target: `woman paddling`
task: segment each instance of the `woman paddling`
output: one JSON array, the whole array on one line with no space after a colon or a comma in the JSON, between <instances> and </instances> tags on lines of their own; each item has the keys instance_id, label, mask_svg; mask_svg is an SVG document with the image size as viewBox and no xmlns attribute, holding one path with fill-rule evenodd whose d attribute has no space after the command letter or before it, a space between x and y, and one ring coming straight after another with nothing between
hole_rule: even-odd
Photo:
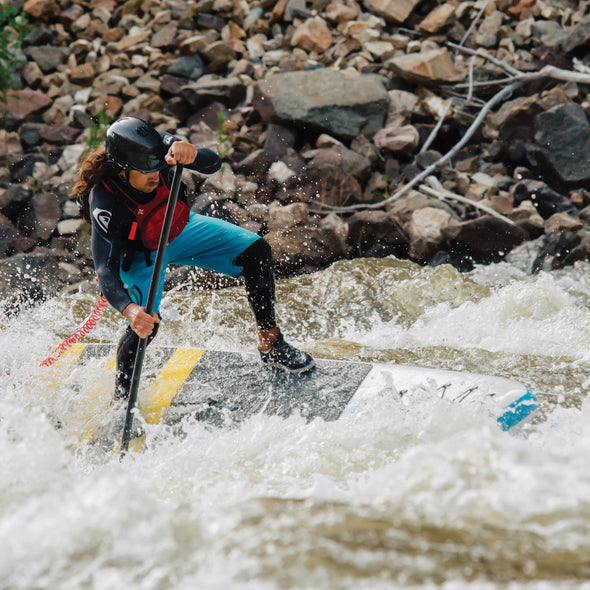
<instances>
[{"instance_id":1,"label":"woman paddling","mask_svg":"<svg viewBox=\"0 0 590 590\"><path fill-rule=\"evenodd\" d=\"M178 163L200 173L211 174L219 170L222 161L210 150L196 147L165 132L159 132L143 120L124 116L107 129L105 146L91 153L81 165L73 192L80 204L84 216L91 224L91 249L100 287L108 302L127 319L127 327L118 344L115 397L122 400L128 396L138 338L148 338L148 343L156 336L160 320L158 313L164 285L164 271L161 277L153 315L148 315L145 310L151 277L171 184L173 166ZM169 264L186 265L210 269L232 277L243 277L246 291L258 328L258 346L262 362L298 374L312 369L315 363L311 356L287 344L277 326L274 309L274 274L270 247L263 238L243 228L219 219L203 216L189 210L186 197L186 187L182 184L171 227L164 268Z\"/></svg>"}]
</instances>

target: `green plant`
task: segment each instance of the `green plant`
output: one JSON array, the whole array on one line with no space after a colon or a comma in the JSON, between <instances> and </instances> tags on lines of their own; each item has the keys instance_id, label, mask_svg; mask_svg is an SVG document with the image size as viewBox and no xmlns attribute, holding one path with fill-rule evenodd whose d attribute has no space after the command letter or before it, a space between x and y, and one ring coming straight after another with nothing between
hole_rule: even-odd
<instances>
[{"instance_id":1,"label":"green plant","mask_svg":"<svg viewBox=\"0 0 590 590\"><path fill-rule=\"evenodd\" d=\"M0 101L6 104L9 94L9 92L14 85L14 74L22 64L27 62L17 56L23 41L30 31L30 27L24 14L13 6L5 4L0 4Z\"/></svg>"},{"instance_id":2,"label":"green plant","mask_svg":"<svg viewBox=\"0 0 590 590\"><path fill-rule=\"evenodd\" d=\"M89 133L86 143L91 149L95 149L101 145L106 138L106 132L109 126L109 122L104 109L101 108L96 116L90 118Z\"/></svg>"}]
</instances>

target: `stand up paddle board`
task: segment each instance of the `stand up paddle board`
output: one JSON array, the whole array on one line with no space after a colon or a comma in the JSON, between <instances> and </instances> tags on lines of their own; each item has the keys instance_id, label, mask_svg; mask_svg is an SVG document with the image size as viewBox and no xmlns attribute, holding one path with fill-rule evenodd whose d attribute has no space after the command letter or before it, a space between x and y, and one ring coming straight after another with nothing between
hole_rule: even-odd
<instances>
[{"instance_id":1,"label":"stand up paddle board","mask_svg":"<svg viewBox=\"0 0 590 590\"><path fill-rule=\"evenodd\" d=\"M138 403L147 423L176 424L187 416L220 426L229 421L236 424L258 413L286 417L296 413L310 421L317 418L332 422L367 407L376 395L390 394L400 400L407 399L416 391L425 391L451 402L472 405L485 410L503 430L509 430L531 416L537 408L537 400L524 384L504 378L468 373L403 365L316 359L316 367L310 372L296 376L262 365L256 353L240 352L206 351L192 348L156 347L148 348ZM100 368L109 378L100 395L110 399L114 382L115 346L111 344L74 345L59 361L57 371L66 365L82 384Z\"/></svg>"}]
</instances>

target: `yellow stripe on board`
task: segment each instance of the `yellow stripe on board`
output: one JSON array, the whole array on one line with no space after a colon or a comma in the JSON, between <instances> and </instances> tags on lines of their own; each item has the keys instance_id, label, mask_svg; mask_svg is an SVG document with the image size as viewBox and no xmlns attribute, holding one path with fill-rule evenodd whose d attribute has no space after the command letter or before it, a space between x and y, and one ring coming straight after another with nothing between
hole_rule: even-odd
<instances>
[{"instance_id":1,"label":"yellow stripe on board","mask_svg":"<svg viewBox=\"0 0 590 590\"><path fill-rule=\"evenodd\" d=\"M57 388L63 378L63 370L65 366L74 365L85 349L85 345L81 344L75 344L65 351L65 352L61 357L57 359L55 363L47 367L49 377L47 385L48 389L53 389Z\"/></svg>"},{"instance_id":2,"label":"yellow stripe on board","mask_svg":"<svg viewBox=\"0 0 590 590\"><path fill-rule=\"evenodd\" d=\"M162 417L171 404L179 389L185 381L205 351L194 349L176 348L164 367L160 372L152 391L150 391L146 401L142 405L142 409L147 423L154 424L158 422Z\"/></svg>"},{"instance_id":3,"label":"yellow stripe on board","mask_svg":"<svg viewBox=\"0 0 590 590\"><path fill-rule=\"evenodd\" d=\"M105 389L102 383L95 383L94 387L84 401L85 405L87 411L81 416L85 423L85 429L81 432L80 439L87 443L91 441L96 428L96 421L102 412L106 411L113 395L114 383L109 389ZM105 369L109 374L115 371L116 367L116 355L110 357Z\"/></svg>"},{"instance_id":4,"label":"yellow stripe on board","mask_svg":"<svg viewBox=\"0 0 590 590\"><path fill-rule=\"evenodd\" d=\"M74 344L69 348L65 351L61 357L57 359L53 366L56 367L60 367L67 364L74 364L78 359L87 346L84 344Z\"/></svg>"}]
</instances>

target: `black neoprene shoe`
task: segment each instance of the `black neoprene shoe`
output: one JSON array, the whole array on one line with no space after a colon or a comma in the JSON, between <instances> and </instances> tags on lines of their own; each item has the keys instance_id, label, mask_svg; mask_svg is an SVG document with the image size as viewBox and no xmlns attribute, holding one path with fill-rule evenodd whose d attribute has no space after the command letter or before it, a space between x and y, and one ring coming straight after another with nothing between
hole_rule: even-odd
<instances>
[{"instance_id":1,"label":"black neoprene shoe","mask_svg":"<svg viewBox=\"0 0 590 590\"><path fill-rule=\"evenodd\" d=\"M295 348L285 341L279 330L277 339L271 342L272 349L268 352L259 351L261 359L264 364L282 369L294 374L300 374L311 370L315 365L314 359L308 354Z\"/></svg>"}]
</instances>

